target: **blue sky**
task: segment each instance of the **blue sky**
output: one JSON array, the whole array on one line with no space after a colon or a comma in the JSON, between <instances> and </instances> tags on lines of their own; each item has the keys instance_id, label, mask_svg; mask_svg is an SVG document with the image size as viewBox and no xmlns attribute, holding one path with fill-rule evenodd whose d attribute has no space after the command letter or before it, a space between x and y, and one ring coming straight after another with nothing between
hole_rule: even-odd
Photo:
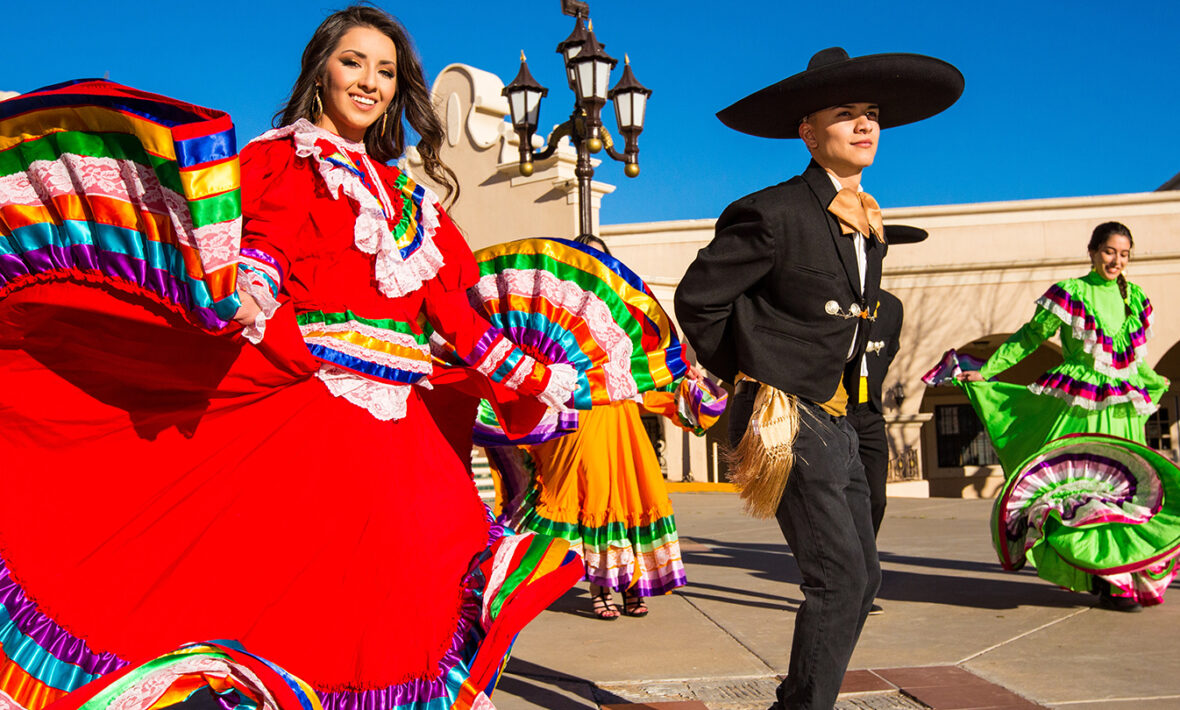
<instances>
[{"instance_id":1,"label":"blue sky","mask_svg":"<svg viewBox=\"0 0 1180 710\"><path fill-rule=\"evenodd\" d=\"M825 3L790 0L702 1L589 0L596 33L612 56L630 55L637 78L654 91L640 144L642 175L634 180L623 177L621 164L605 161L596 177L620 188L603 203L604 223L713 217L731 200L800 172L808 156L798 141L775 141L745 136L725 128L712 114L736 99L804 68L814 51L839 44L853 55L916 51L955 63L966 77L966 92L954 108L930 120L884 132L876 164L865 173L865 186L887 207L1150 191L1180 171L1180 97L1175 78L1180 2L1062 1ZM111 80L229 111L235 118L241 143L265 129L296 75L301 48L326 13L343 5L316 0L173 3L45 1L23 4L19 22L5 34L0 71L0 90L24 91L66 79L110 73ZM521 0L513 5L453 0L448 18L437 15L444 2L383 3L414 35L430 80L450 62L468 63L510 80L525 49L533 75L552 90L542 106L542 126L552 126L568 115L572 102L554 46L572 30L573 20L560 14L560 0Z\"/></svg>"}]
</instances>

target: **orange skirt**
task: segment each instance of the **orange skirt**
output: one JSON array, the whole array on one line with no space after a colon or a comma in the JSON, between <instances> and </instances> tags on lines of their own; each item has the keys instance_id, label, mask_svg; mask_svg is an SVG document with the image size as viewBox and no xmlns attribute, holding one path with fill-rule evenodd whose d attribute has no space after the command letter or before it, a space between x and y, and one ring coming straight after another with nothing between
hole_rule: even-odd
<instances>
[{"instance_id":1,"label":"orange skirt","mask_svg":"<svg viewBox=\"0 0 1180 710\"><path fill-rule=\"evenodd\" d=\"M586 580L619 591L630 589L643 596L667 593L686 582L673 512L660 467L641 419L639 407L630 401L599 406L581 414L577 432L529 448L535 471L534 484L518 516L518 526L568 540L583 555Z\"/></svg>"}]
</instances>

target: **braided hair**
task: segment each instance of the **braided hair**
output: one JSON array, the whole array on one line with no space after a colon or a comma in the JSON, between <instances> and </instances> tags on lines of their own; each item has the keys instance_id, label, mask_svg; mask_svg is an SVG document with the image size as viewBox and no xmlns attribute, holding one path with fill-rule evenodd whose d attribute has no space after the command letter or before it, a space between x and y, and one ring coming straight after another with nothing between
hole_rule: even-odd
<instances>
[{"instance_id":1,"label":"braided hair","mask_svg":"<svg viewBox=\"0 0 1180 710\"><path fill-rule=\"evenodd\" d=\"M405 151L406 132L404 122L408 123L421 137L417 147L426 174L446 191L446 198L452 203L458 198L459 188L457 176L439 157L445 129L434 108L421 63L406 29L395 19L381 9L365 5L354 5L328 16L316 30L303 52L299 75L284 107L273 117L273 126L278 127L288 125L303 117L315 123L316 117L314 108L317 97L317 80L323 76L327 63L341 38L354 27L370 27L388 36L396 48L397 64L397 90L386 112L385 120L378 120L367 129L364 136L365 151L376 160L387 163L400 157Z\"/></svg>"},{"instance_id":2,"label":"braided hair","mask_svg":"<svg viewBox=\"0 0 1180 710\"><path fill-rule=\"evenodd\" d=\"M1130 231L1123 223L1112 221L1100 224L1094 229L1088 244L1088 251L1092 254L1100 250L1106 243L1110 237L1117 235L1126 237L1132 248L1134 247L1134 242ZM1129 302L1127 281L1124 275L1120 270L1117 281L1121 296L1124 303L1125 313L1129 318L1132 314L1132 310Z\"/></svg>"}]
</instances>

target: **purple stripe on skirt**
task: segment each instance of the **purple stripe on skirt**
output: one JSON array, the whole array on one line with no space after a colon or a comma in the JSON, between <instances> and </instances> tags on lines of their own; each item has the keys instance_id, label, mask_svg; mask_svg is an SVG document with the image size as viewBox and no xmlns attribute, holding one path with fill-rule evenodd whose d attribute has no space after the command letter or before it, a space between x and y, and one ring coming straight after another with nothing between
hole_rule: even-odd
<instances>
[{"instance_id":1,"label":"purple stripe on skirt","mask_svg":"<svg viewBox=\"0 0 1180 710\"><path fill-rule=\"evenodd\" d=\"M14 254L0 254L0 286L10 280L29 273L28 267L20 257Z\"/></svg>"},{"instance_id":2,"label":"purple stripe on skirt","mask_svg":"<svg viewBox=\"0 0 1180 710\"><path fill-rule=\"evenodd\" d=\"M29 274L70 268L97 272L136 284L189 311L197 322L207 329L216 330L225 327L227 321L219 317L212 308L195 305L187 284L166 269L149 267L145 262L135 257L102 250L93 245L79 244L65 248L53 245L18 255L0 255L0 286L12 279Z\"/></svg>"},{"instance_id":3,"label":"purple stripe on skirt","mask_svg":"<svg viewBox=\"0 0 1180 710\"><path fill-rule=\"evenodd\" d=\"M447 679L449 670L458 667L466 668L485 633L475 624L481 613L482 593L486 582L477 566L464 581L465 589L458 625L453 633L450 647L439 663L440 674L435 679L422 679L395 686L364 691L318 692L326 710L391 710L399 706L424 703L436 698L448 696ZM84 642L63 629L36 607L12 578L5 561L0 557L0 600L18 629L60 661L76 665L91 674L102 675L126 666L127 662L110 653L97 654L90 650ZM507 533L502 525L493 523L489 527L488 550Z\"/></svg>"},{"instance_id":4,"label":"purple stripe on skirt","mask_svg":"<svg viewBox=\"0 0 1180 710\"><path fill-rule=\"evenodd\" d=\"M470 354L466 354L464 358L468 364L474 364L479 362L501 335L500 331L494 328L489 328L477 341Z\"/></svg>"},{"instance_id":5,"label":"purple stripe on skirt","mask_svg":"<svg viewBox=\"0 0 1180 710\"><path fill-rule=\"evenodd\" d=\"M1134 499L1138 486L1138 480L1129 467L1118 461L1104 456L1086 453L1066 453L1043 460L1026 471L1022 476L1022 489L1024 480L1034 476L1041 476L1064 465L1079 463L1086 464L1116 473L1125 484L1128 491L1126 495L1103 498L1107 500L1123 504ZM1076 502L1069 511L1062 513L1063 519L1073 519L1078 509L1087 501ZM1153 507L1158 506L1160 502L1154 502ZM1070 479L1077 479L1075 475Z\"/></svg>"},{"instance_id":6,"label":"purple stripe on skirt","mask_svg":"<svg viewBox=\"0 0 1180 710\"><path fill-rule=\"evenodd\" d=\"M285 281L285 276L281 267L277 260L267 253L258 249L248 248L243 248L239 251L241 255L269 265L275 270L279 277L281 287L281 282Z\"/></svg>"},{"instance_id":7,"label":"purple stripe on skirt","mask_svg":"<svg viewBox=\"0 0 1180 710\"><path fill-rule=\"evenodd\" d=\"M1103 384L1099 386L1072 378L1062 373L1047 373L1039 377L1036 384L1042 387L1058 389L1074 396L1082 396L1095 401L1100 401L1112 396L1124 396L1133 391L1146 395L1146 391L1125 381L1116 387L1108 384Z\"/></svg>"},{"instance_id":8,"label":"purple stripe on skirt","mask_svg":"<svg viewBox=\"0 0 1180 710\"><path fill-rule=\"evenodd\" d=\"M364 691L319 692L320 698L325 710L392 710L399 706L428 702L432 699L449 696L446 681L449 670L458 666L466 668L485 633L475 625L481 613L482 591L486 583L476 566L465 580L466 587L458 625L452 636L451 645L440 662L440 675L434 679L422 679L384 688ZM503 525L493 522L489 528L488 545L489 549L507 533Z\"/></svg>"},{"instance_id":9,"label":"purple stripe on skirt","mask_svg":"<svg viewBox=\"0 0 1180 710\"><path fill-rule=\"evenodd\" d=\"M0 557L0 602L7 610L14 626L59 661L77 666L89 674L102 675L126 666L127 662L110 653L97 654L89 649L85 642L66 631L39 610L12 578L5 561Z\"/></svg>"},{"instance_id":10,"label":"purple stripe on skirt","mask_svg":"<svg viewBox=\"0 0 1180 710\"><path fill-rule=\"evenodd\" d=\"M551 338L546 334L525 326L505 328L504 331L513 342L539 353L542 361L550 363L565 363L570 362L560 341Z\"/></svg>"}]
</instances>

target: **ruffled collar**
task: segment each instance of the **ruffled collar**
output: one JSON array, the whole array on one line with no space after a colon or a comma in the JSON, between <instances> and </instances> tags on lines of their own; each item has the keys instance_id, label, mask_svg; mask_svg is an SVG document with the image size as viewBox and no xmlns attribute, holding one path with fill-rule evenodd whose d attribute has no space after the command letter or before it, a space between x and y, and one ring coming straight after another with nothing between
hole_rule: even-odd
<instances>
[{"instance_id":1,"label":"ruffled collar","mask_svg":"<svg viewBox=\"0 0 1180 710\"><path fill-rule=\"evenodd\" d=\"M354 244L361 251L374 256L375 279L382 294L394 299L411 293L435 276L444 264L442 255L433 239L439 224L439 208L437 196L424 187L399 178L393 195L388 195L375 166L366 154L363 144L349 141L304 119L300 119L293 123L267 132L250 142L270 141L289 138L292 142L297 156L314 160L319 174L333 199L340 199L341 192L347 197L357 212L354 230ZM359 154L372 183L384 198L401 200L401 216L397 235L392 231L381 199L366 186L357 167L344 164L324 151L328 147ZM407 239L402 224L413 224L413 238Z\"/></svg>"},{"instance_id":2,"label":"ruffled collar","mask_svg":"<svg viewBox=\"0 0 1180 710\"><path fill-rule=\"evenodd\" d=\"M1132 289L1128 283L1128 294L1125 302L1132 312L1111 333L1104 330L1093 307L1087 303L1087 297L1092 299L1098 294L1078 286L1083 284L1104 290L1114 288L1112 296L1119 298L1117 281L1108 281L1092 270L1087 276L1064 281L1052 286L1037 300L1037 304L1060 318L1071 330L1074 338L1081 342L1083 351L1093 356L1095 369L1100 373L1116 377L1124 377L1128 368L1137 367L1137 362L1146 362L1146 343L1151 338L1153 310L1149 300L1137 289Z\"/></svg>"},{"instance_id":3,"label":"ruffled collar","mask_svg":"<svg viewBox=\"0 0 1180 710\"><path fill-rule=\"evenodd\" d=\"M356 153L367 154L366 148L364 142L356 142L348 140L337 134L318 126L306 119L300 118L292 126L299 126L299 131L314 133L320 140L325 140L339 148Z\"/></svg>"},{"instance_id":4,"label":"ruffled collar","mask_svg":"<svg viewBox=\"0 0 1180 710\"><path fill-rule=\"evenodd\" d=\"M1093 269L1080 279L1091 286L1101 288L1117 288L1117 279L1108 280L1095 270Z\"/></svg>"}]
</instances>

